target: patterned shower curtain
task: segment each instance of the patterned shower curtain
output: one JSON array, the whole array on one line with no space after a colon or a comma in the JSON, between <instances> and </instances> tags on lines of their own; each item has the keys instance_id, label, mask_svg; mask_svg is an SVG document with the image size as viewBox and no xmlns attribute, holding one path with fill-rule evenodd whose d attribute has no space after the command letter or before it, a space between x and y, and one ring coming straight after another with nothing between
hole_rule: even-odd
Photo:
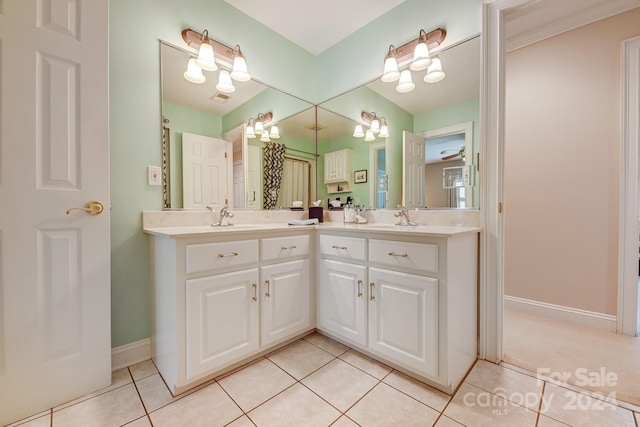
<instances>
[{"instance_id":1,"label":"patterned shower curtain","mask_svg":"<svg viewBox=\"0 0 640 427\"><path fill-rule=\"evenodd\" d=\"M264 183L263 187L264 193L264 209L271 209L275 208L277 203L279 190L281 185L283 172L284 158L286 147L285 145L272 142L268 142L263 149L264 165Z\"/></svg>"}]
</instances>

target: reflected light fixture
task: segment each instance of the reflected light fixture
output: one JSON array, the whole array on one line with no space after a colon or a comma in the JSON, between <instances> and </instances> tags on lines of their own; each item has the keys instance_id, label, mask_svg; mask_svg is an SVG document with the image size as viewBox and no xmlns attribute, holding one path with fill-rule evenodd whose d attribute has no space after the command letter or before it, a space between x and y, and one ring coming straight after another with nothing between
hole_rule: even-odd
<instances>
[{"instance_id":1,"label":"reflected light fixture","mask_svg":"<svg viewBox=\"0 0 640 427\"><path fill-rule=\"evenodd\" d=\"M192 83L200 84L206 81L206 79L202 71L202 69L198 64L196 58L191 57L188 62L187 69L183 75L186 80Z\"/></svg>"},{"instance_id":2,"label":"reflected light fixture","mask_svg":"<svg viewBox=\"0 0 640 427\"><path fill-rule=\"evenodd\" d=\"M440 58L433 58L433 62L429 67L426 75L423 80L428 83L433 83L438 82L445 78L446 74L443 72Z\"/></svg>"},{"instance_id":3,"label":"reflected light fixture","mask_svg":"<svg viewBox=\"0 0 640 427\"><path fill-rule=\"evenodd\" d=\"M212 71L218 70L218 63L232 72L226 71L230 78L219 76L218 85L222 85L227 91L217 88L222 92L229 93L234 91L233 84L230 79L238 81L249 81L251 77L247 70L246 60L241 50L239 44L232 48L225 45L210 38L206 29L202 33L189 29L182 30L182 38L188 46L197 51L197 59L194 60L200 68L200 73L202 77L193 78L196 72L190 64L187 65L187 70L184 74L185 79L194 83L202 83L207 80L201 70Z\"/></svg>"},{"instance_id":4,"label":"reflected light fixture","mask_svg":"<svg viewBox=\"0 0 640 427\"><path fill-rule=\"evenodd\" d=\"M273 114L270 112L264 114L260 113L256 118L250 118L247 123L245 130L245 136L252 139L259 137L262 142L270 142L271 139L276 139L280 138L278 127L274 124L268 132L265 128L265 125L273 119Z\"/></svg>"},{"instance_id":5,"label":"reflected light fixture","mask_svg":"<svg viewBox=\"0 0 640 427\"><path fill-rule=\"evenodd\" d=\"M236 89L232 82L231 77L229 71L222 69L219 74L219 78L216 87L217 90L224 93L233 93Z\"/></svg>"},{"instance_id":6,"label":"reflected light fixture","mask_svg":"<svg viewBox=\"0 0 640 427\"><path fill-rule=\"evenodd\" d=\"M383 75L380 79L384 82L391 82L399 80L396 90L401 93L409 92L415 88L415 84L413 83L410 70L415 71L421 71L427 69L427 75L429 75L429 69L436 61L430 57L430 50L436 48L441 45L446 36L446 30L439 28L428 33L421 29L418 38L411 41L395 49L392 44L385 58ZM438 74L434 67L434 74L427 81L427 76L423 77L425 81L436 82L444 78L444 73ZM409 63L409 67L401 72L399 70ZM442 72L441 65L439 71ZM435 80L438 75L439 80Z\"/></svg>"},{"instance_id":7,"label":"reflected light fixture","mask_svg":"<svg viewBox=\"0 0 640 427\"><path fill-rule=\"evenodd\" d=\"M370 113L362 111L361 118L365 125L369 125L369 129L364 132L362 124L356 124L354 130L353 137L359 138L364 137L366 142L369 142L375 140L377 136L383 138L389 137L389 129L385 118L377 116L375 112Z\"/></svg>"}]
</instances>

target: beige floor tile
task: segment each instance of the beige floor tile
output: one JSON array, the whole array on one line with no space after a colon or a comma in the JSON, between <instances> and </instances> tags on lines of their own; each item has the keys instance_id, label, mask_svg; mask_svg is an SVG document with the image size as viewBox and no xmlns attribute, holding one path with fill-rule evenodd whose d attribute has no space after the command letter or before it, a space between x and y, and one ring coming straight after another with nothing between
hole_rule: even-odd
<instances>
[{"instance_id":1,"label":"beige floor tile","mask_svg":"<svg viewBox=\"0 0 640 427\"><path fill-rule=\"evenodd\" d=\"M116 389L125 385L133 382L130 374L128 368L123 368L112 372L111 385L92 393L85 395L73 400L52 408L56 411L71 406L99 395Z\"/></svg>"},{"instance_id":2,"label":"beige floor tile","mask_svg":"<svg viewBox=\"0 0 640 427\"><path fill-rule=\"evenodd\" d=\"M339 356L350 349L346 346L338 342L319 333L315 332L303 338L307 341L319 347L335 356Z\"/></svg>"},{"instance_id":3,"label":"beige floor tile","mask_svg":"<svg viewBox=\"0 0 640 427\"><path fill-rule=\"evenodd\" d=\"M333 355L304 340L300 340L275 353L268 355L268 358L295 378L299 380L328 363L335 358Z\"/></svg>"},{"instance_id":4,"label":"beige floor tile","mask_svg":"<svg viewBox=\"0 0 640 427\"><path fill-rule=\"evenodd\" d=\"M640 413L635 413L636 422L639 426L640 424Z\"/></svg>"},{"instance_id":5,"label":"beige floor tile","mask_svg":"<svg viewBox=\"0 0 640 427\"><path fill-rule=\"evenodd\" d=\"M444 415L468 427L498 427L502 426L509 427L515 426L522 427L535 426L536 423L537 413L491 393L476 387L467 383L463 383L444 412Z\"/></svg>"},{"instance_id":6,"label":"beige floor tile","mask_svg":"<svg viewBox=\"0 0 640 427\"><path fill-rule=\"evenodd\" d=\"M295 385L248 413L248 415L255 424L260 427L269 427L273 426L284 427L327 427L342 415L335 409L301 384L295 384Z\"/></svg>"},{"instance_id":7,"label":"beige floor tile","mask_svg":"<svg viewBox=\"0 0 640 427\"><path fill-rule=\"evenodd\" d=\"M49 427L51 422L51 410L46 411L38 414L9 425L6 427L12 427L16 426L25 427Z\"/></svg>"},{"instance_id":8,"label":"beige floor tile","mask_svg":"<svg viewBox=\"0 0 640 427\"><path fill-rule=\"evenodd\" d=\"M231 423L226 426L228 427L255 427L254 425L245 414L243 416L237 419Z\"/></svg>"},{"instance_id":9,"label":"beige floor tile","mask_svg":"<svg viewBox=\"0 0 640 427\"><path fill-rule=\"evenodd\" d=\"M127 423L145 415L144 409L137 392L133 384L129 384L68 407L53 412L53 426L119 426Z\"/></svg>"},{"instance_id":10,"label":"beige floor tile","mask_svg":"<svg viewBox=\"0 0 640 427\"><path fill-rule=\"evenodd\" d=\"M137 381L136 382L137 388L147 411L150 412L154 411L176 400L171 394L169 390L159 374L155 374Z\"/></svg>"},{"instance_id":11,"label":"beige floor tile","mask_svg":"<svg viewBox=\"0 0 640 427\"><path fill-rule=\"evenodd\" d=\"M600 427L614 426L619 427L635 427L636 425L631 411L603 401L591 397L585 394L578 393L550 383L546 383L540 413L559 421L572 425L596 425Z\"/></svg>"},{"instance_id":12,"label":"beige floor tile","mask_svg":"<svg viewBox=\"0 0 640 427\"><path fill-rule=\"evenodd\" d=\"M387 384L414 398L438 411L442 411L451 398L450 396L423 383L398 371L394 371L382 380Z\"/></svg>"},{"instance_id":13,"label":"beige floor tile","mask_svg":"<svg viewBox=\"0 0 640 427\"><path fill-rule=\"evenodd\" d=\"M435 427L464 427L464 425L457 422L443 415L443 416L440 417L435 425Z\"/></svg>"},{"instance_id":14,"label":"beige floor tile","mask_svg":"<svg viewBox=\"0 0 640 427\"><path fill-rule=\"evenodd\" d=\"M321 397L330 403L342 412L346 411L350 407L376 385L380 381L371 376L339 359L336 359L300 381Z\"/></svg>"},{"instance_id":15,"label":"beige floor tile","mask_svg":"<svg viewBox=\"0 0 640 427\"><path fill-rule=\"evenodd\" d=\"M380 383L345 414L362 426L372 427L379 426L383 427L394 426L401 426L405 427L416 426L422 427L432 425L438 417L439 413L429 407L383 383Z\"/></svg>"},{"instance_id":16,"label":"beige floor tile","mask_svg":"<svg viewBox=\"0 0 640 427\"><path fill-rule=\"evenodd\" d=\"M538 420L537 427L566 427L569 425L553 419L540 414Z\"/></svg>"},{"instance_id":17,"label":"beige floor tile","mask_svg":"<svg viewBox=\"0 0 640 427\"><path fill-rule=\"evenodd\" d=\"M135 381L158 373L157 369L155 365L152 360L148 360L129 367L132 376Z\"/></svg>"},{"instance_id":18,"label":"beige floor tile","mask_svg":"<svg viewBox=\"0 0 640 427\"><path fill-rule=\"evenodd\" d=\"M393 369L355 350L352 349L340 355L340 358L350 364L379 379L384 378Z\"/></svg>"},{"instance_id":19,"label":"beige floor tile","mask_svg":"<svg viewBox=\"0 0 640 427\"><path fill-rule=\"evenodd\" d=\"M151 427L151 423L148 417L146 415L144 416L124 425L123 427Z\"/></svg>"},{"instance_id":20,"label":"beige floor tile","mask_svg":"<svg viewBox=\"0 0 640 427\"><path fill-rule=\"evenodd\" d=\"M261 359L260 361L218 381L220 385L245 412L247 412L294 384L296 380L268 359Z\"/></svg>"},{"instance_id":21,"label":"beige floor tile","mask_svg":"<svg viewBox=\"0 0 640 427\"><path fill-rule=\"evenodd\" d=\"M357 424L346 416L341 416L335 423L331 424L331 426L329 427L359 427L358 424Z\"/></svg>"},{"instance_id":22,"label":"beige floor tile","mask_svg":"<svg viewBox=\"0 0 640 427\"><path fill-rule=\"evenodd\" d=\"M169 427L182 426L197 427L204 426L208 427L223 426L234 420L242 415L242 411L221 388L217 383L214 383L155 411L150 413L150 416L154 427L161 427L165 426Z\"/></svg>"},{"instance_id":23,"label":"beige floor tile","mask_svg":"<svg viewBox=\"0 0 640 427\"><path fill-rule=\"evenodd\" d=\"M544 381L536 378L490 362L479 360L464 381L491 393L498 395L525 407L537 412L539 407Z\"/></svg>"}]
</instances>

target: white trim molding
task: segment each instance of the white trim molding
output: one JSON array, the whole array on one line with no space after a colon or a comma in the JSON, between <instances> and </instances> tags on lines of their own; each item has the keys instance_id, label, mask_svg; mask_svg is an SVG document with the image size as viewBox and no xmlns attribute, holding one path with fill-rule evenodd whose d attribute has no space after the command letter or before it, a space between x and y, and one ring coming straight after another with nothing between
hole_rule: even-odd
<instances>
[{"instance_id":1,"label":"white trim molding","mask_svg":"<svg viewBox=\"0 0 640 427\"><path fill-rule=\"evenodd\" d=\"M639 180L640 146L640 125L639 121L640 113L640 36L622 41L621 64L621 156L620 163L621 167L620 186L618 269L618 321L617 332L626 335L633 336L637 335L638 313L638 249L639 201L638 193L640 186Z\"/></svg>"},{"instance_id":2,"label":"white trim molding","mask_svg":"<svg viewBox=\"0 0 640 427\"><path fill-rule=\"evenodd\" d=\"M117 347L112 349L112 371L120 369L151 359L151 338L147 338L142 340Z\"/></svg>"},{"instance_id":3,"label":"white trim molding","mask_svg":"<svg viewBox=\"0 0 640 427\"><path fill-rule=\"evenodd\" d=\"M504 295L504 308L526 313L549 319L570 323L609 332L616 332L617 317L616 316L552 304L544 302Z\"/></svg>"}]
</instances>

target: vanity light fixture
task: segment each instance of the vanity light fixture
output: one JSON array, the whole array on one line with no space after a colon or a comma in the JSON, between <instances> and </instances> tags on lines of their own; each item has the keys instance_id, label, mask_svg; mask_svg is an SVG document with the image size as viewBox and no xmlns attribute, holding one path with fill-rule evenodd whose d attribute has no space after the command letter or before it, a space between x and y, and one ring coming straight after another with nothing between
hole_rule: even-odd
<instances>
[{"instance_id":1,"label":"vanity light fixture","mask_svg":"<svg viewBox=\"0 0 640 427\"><path fill-rule=\"evenodd\" d=\"M446 36L446 30L439 28L428 33L422 29L419 32L419 37L397 48L391 45L385 58L384 69L381 79L384 82L390 82L399 81L396 90L401 93L409 92L415 88L412 78L410 70L419 71L427 69L427 74L424 78L424 82L436 82L445 77L440 64L438 70L435 64L437 58L431 58L429 51L441 45ZM429 67L434 66L433 74L429 77ZM398 70L409 63L409 67L401 72Z\"/></svg>"},{"instance_id":2,"label":"vanity light fixture","mask_svg":"<svg viewBox=\"0 0 640 427\"><path fill-rule=\"evenodd\" d=\"M202 70L211 71L216 71L218 68L216 62L232 72L226 71L230 78L225 77L219 77L219 85L221 84L220 80L224 81L224 87L227 91L224 93L229 93L233 85L231 79L238 81L249 81L251 77L247 70L246 60L241 50L239 44L232 48L210 38L206 29L201 33L195 31L191 29L186 29L182 31L182 37L186 44L197 51L198 56L194 61L200 68L200 73L202 77L193 78L196 72L189 63L188 68L184 75L187 80L194 83L203 83L206 79L202 73ZM224 91L218 88L222 93Z\"/></svg>"},{"instance_id":3,"label":"vanity light fixture","mask_svg":"<svg viewBox=\"0 0 640 427\"><path fill-rule=\"evenodd\" d=\"M250 118L245 129L245 136L252 139L260 136L260 141L268 142L272 139L276 139L280 138L278 127L274 124L268 132L265 128L265 125L273 119L273 114L270 112L264 114L260 113L256 118Z\"/></svg>"},{"instance_id":4,"label":"vanity light fixture","mask_svg":"<svg viewBox=\"0 0 640 427\"><path fill-rule=\"evenodd\" d=\"M362 121L367 125L369 125L369 129L364 132L362 124L356 124L354 130L353 137L359 138L364 136L366 143L375 140L376 136L383 138L389 137L388 125L384 117L377 117L375 112L370 113L362 111L361 116Z\"/></svg>"},{"instance_id":5,"label":"vanity light fixture","mask_svg":"<svg viewBox=\"0 0 640 427\"><path fill-rule=\"evenodd\" d=\"M183 75L186 80L192 83L199 84L205 82L206 79L204 75L201 67L197 64L197 59L192 57L188 62L187 69Z\"/></svg>"},{"instance_id":6,"label":"vanity light fixture","mask_svg":"<svg viewBox=\"0 0 640 427\"><path fill-rule=\"evenodd\" d=\"M445 78L446 74L445 74L442 69L441 61L438 57L434 58L432 64L428 68L427 74L425 75L423 80L428 83L434 83L440 81Z\"/></svg>"},{"instance_id":7,"label":"vanity light fixture","mask_svg":"<svg viewBox=\"0 0 640 427\"><path fill-rule=\"evenodd\" d=\"M231 77L229 71L223 69L220 71L219 76L218 82L216 86L216 89L223 93L233 93L236 89L232 82Z\"/></svg>"}]
</instances>

